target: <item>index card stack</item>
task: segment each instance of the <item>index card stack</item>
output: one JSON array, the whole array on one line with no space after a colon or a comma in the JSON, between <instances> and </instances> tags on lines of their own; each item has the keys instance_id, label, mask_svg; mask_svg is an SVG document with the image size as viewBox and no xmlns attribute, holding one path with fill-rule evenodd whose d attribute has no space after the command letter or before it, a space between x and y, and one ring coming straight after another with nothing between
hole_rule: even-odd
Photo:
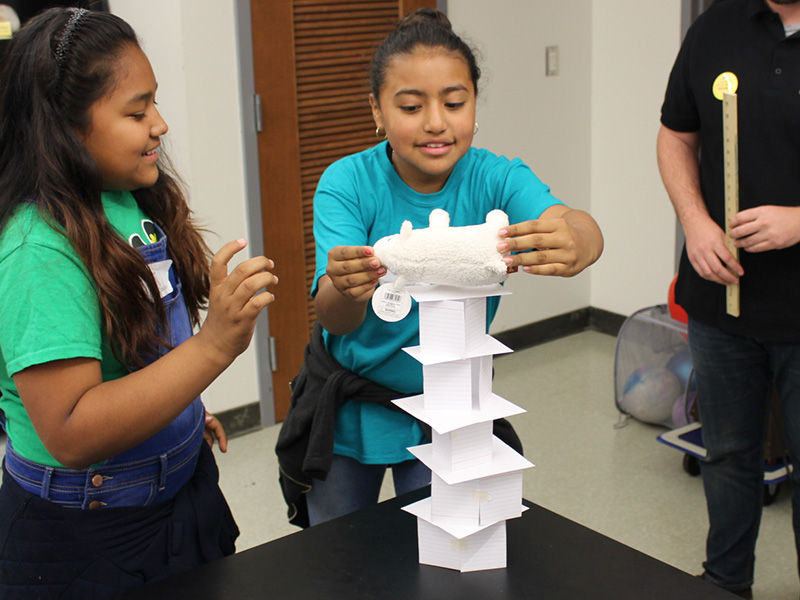
<instances>
[{"instance_id":1,"label":"index card stack","mask_svg":"<svg viewBox=\"0 0 800 600\"><path fill-rule=\"evenodd\" d=\"M419 563L459 570L463 572L506 567L506 520L519 517L525 508L522 504L522 471L534 465L492 434L492 421L525 411L491 392L492 356L513 351L486 333L486 297L509 294L500 284L471 288L444 286L420 286L406 288L419 304L420 346L403 349L423 365L423 394L394 401L399 407L432 427L432 443L408 449L432 470L432 492L430 497L402 508L418 518Z\"/></svg>"}]
</instances>

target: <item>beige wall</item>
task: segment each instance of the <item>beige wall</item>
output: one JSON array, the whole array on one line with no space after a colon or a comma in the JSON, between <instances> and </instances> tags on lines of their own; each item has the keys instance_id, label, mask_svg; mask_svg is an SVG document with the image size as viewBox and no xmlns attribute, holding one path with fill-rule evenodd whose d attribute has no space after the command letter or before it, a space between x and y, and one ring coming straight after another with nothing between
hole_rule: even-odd
<instances>
[{"instance_id":1,"label":"beige wall","mask_svg":"<svg viewBox=\"0 0 800 600\"><path fill-rule=\"evenodd\" d=\"M209 245L215 251L227 241L247 236L248 229L244 177L241 114L233 0L110 0L110 8L134 27L153 66L159 84L158 95L159 109L170 126L168 151L190 189L191 205L201 223L214 233L207 237ZM259 401L257 370L270 367L257 364L253 345L211 385L203 397L209 411L216 412Z\"/></svg>"},{"instance_id":2,"label":"beige wall","mask_svg":"<svg viewBox=\"0 0 800 600\"><path fill-rule=\"evenodd\" d=\"M504 300L492 331L508 329L589 306L623 314L666 301L667 288L673 273L674 219L657 173L654 151L660 106L669 71L679 45L681 0L448 0L448 12L455 30L464 35L482 54L483 79L478 108L479 133L474 143L510 157L521 156L562 201L592 213L605 231L606 249L603 258L588 271L570 280L539 278L516 274L508 284L514 294ZM138 32L159 79L159 105L169 123L172 154L190 186L194 210L217 235L209 240L214 249L229 239L246 235L247 219L243 168L237 56L235 48L234 0L110 0L112 10L130 22ZM211 410L217 411L258 401L256 360L251 349L206 392L205 399ZM559 45L561 70L557 77L544 77L544 53L548 45Z\"/></svg>"},{"instance_id":3,"label":"beige wall","mask_svg":"<svg viewBox=\"0 0 800 600\"><path fill-rule=\"evenodd\" d=\"M603 226L606 240L605 256L592 270L590 305L622 314L629 314L640 308L666 302L669 284L674 274L675 217L657 170L655 148L661 108L668 76L679 48L681 19L680 0L593 0L592 5L592 108L591 167L592 213Z\"/></svg>"},{"instance_id":4,"label":"beige wall","mask_svg":"<svg viewBox=\"0 0 800 600\"><path fill-rule=\"evenodd\" d=\"M667 77L678 48L680 35L680 0L506 0L487 2L476 0L448 0L448 13L457 32L466 34L483 53L484 80L479 107L480 132L475 143L501 154L522 157L552 189L553 194L571 206L590 211L603 228L606 244L604 255L590 270L570 280L537 278L516 274L508 285L515 295L503 301L492 331L500 331L589 306L627 315L645 306L666 302L667 289L673 274L675 219L659 178L655 157L655 137ZM545 47L553 45L559 48L559 75L545 77Z\"/></svg>"},{"instance_id":5,"label":"beige wall","mask_svg":"<svg viewBox=\"0 0 800 600\"><path fill-rule=\"evenodd\" d=\"M550 188L554 195L569 205L591 212L590 170L591 166L591 6L590 0L507 0L487 2L472 0L448 0L448 14L455 30L479 50L482 69L477 119L481 127L474 143L503 155L522 158ZM507 284L514 294L504 299L491 330L501 331L590 306L591 275L588 271L572 279L533 277L520 272L512 276ZM559 45L560 73L557 77L545 77L545 46Z\"/></svg>"}]
</instances>

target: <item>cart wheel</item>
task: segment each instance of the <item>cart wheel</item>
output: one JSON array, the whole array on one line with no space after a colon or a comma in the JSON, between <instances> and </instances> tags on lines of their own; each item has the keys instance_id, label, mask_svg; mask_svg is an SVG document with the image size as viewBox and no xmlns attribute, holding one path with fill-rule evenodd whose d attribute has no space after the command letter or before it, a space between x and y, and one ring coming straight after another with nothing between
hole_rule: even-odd
<instances>
[{"instance_id":1,"label":"cart wheel","mask_svg":"<svg viewBox=\"0 0 800 600\"><path fill-rule=\"evenodd\" d=\"M779 483L769 484L764 484L763 506L768 506L772 504L777 498L779 493L780 485L780 481Z\"/></svg>"},{"instance_id":2,"label":"cart wheel","mask_svg":"<svg viewBox=\"0 0 800 600\"><path fill-rule=\"evenodd\" d=\"M685 454L683 458L683 468L686 473L693 477L698 476L700 473L699 461L696 457L689 454Z\"/></svg>"}]
</instances>

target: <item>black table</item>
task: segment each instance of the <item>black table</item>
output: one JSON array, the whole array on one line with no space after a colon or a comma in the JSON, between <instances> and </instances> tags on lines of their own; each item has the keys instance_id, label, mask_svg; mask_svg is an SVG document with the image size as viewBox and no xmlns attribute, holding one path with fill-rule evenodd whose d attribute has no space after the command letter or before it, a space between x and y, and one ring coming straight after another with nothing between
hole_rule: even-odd
<instances>
[{"instance_id":1,"label":"black table","mask_svg":"<svg viewBox=\"0 0 800 600\"><path fill-rule=\"evenodd\" d=\"M736 596L545 509L524 501L531 509L507 523L507 568L466 573L418 564L416 518L400 508L431 493L427 488L264 544L123 596L123 600L173 600L326 599L425 600L429 599L488 600L500 599L531 600L692 600L696 599L727 600Z\"/></svg>"}]
</instances>

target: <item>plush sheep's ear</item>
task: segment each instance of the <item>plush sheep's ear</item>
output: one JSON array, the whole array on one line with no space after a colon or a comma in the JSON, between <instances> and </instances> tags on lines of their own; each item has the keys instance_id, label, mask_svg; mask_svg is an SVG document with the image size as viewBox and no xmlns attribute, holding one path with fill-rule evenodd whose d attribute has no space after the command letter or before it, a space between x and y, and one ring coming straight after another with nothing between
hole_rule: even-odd
<instances>
[{"instance_id":1,"label":"plush sheep's ear","mask_svg":"<svg viewBox=\"0 0 800 600\"><path fill-rule=\"evenodd\" d=\"M509 225L509 220L507 215L503 210L496 209L489 212L486 216L486 223L494 228L494 227L499 228L504 227Z\"/></svg>"},{"instance_id":2,"label":"plush sheep's ear","mask_svg":"<svg viewBox=\"0 0 800 600\"><path fill-rule=\"evenodd\" d=\"M413 229L413 224L407 220L403 222L400 231L399 236L401 240L407 239L410 236Z\"/></svg>"},{"instance_id":3,"label":"plush sheep's ear","mask_svg":"<svg viewBox=\"0 0 800 600\"><path fill-rule=\"evenodd\" d=\"M392 285L395 290L400 290L404 289L408 282L406 277L401 275L396 278Z\"/></svg>"},{"instance_id":4,"label":"plush sheep's ear","mask_svg":"<svg viewBox=\"0 0 800 600\"><path fill-rule=\"evenodd\" d=\"M450 223L450 217L448 212L442 209L435 209L430 212L429 218L429 226L433 228L434 227L449 227Z\"/></svg>"}]
</instances>

